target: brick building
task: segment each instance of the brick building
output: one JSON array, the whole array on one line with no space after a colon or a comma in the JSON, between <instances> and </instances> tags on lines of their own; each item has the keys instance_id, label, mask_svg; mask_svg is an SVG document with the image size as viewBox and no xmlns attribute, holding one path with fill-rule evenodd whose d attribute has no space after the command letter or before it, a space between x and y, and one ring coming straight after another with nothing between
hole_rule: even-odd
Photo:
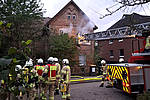
<instances>
[{"instance_id":1,"label":"brick building","mask_svg":"<svg viewBox=\"0 0 150 100\"><path fill-rule=\"evenodd\" d=\"M133 51L140 50L138 49L144 48L143 43L143 39L137 39L134 37L129 37L131 36L118 38L116 34L116 37L104 39L96 41L98 43L97 48L97 53L100 57L100 58L104 59L109 63L117 63L121 57L122 58L126 61L124 62L128 62L128 61L131 56ZM140 27L144 27L144 25L150 25L150 16L145 16L134 13L132 14L127 14L123 15L122 19L121 19L108 29L107 32L114 31L112 30L117 30L117 32L113 34L119 33L117 34L120 34L118 30L122 31L123 32L121 29L122 27L122 29L126 27L132 27L134 25L139 25ZM104 35L103 33L102 35ZM132 32L131 33L132 35Z\"/></svg>"},{"instance_id":2,"label":"brick building","mask_svg":"<svg viewBox=\"0 0 150 100\"><path fill-rule=\"evenodd\" d=\"M97 28L93 22L91 21L90 20L86 14L77 6L73 0L71 0L68 4L63 7L54 17L50 19L48 23L50 30L57 34L67 34L76 38L78 42L79 46L80 45L78 49L79 49L79 54L76 58L79 63L79 65L73 67L72 72L75 74L82 73L83 70L85 73L89 73L89 66L93 64L94 48L94 42L90 41L85 41L83 35L86 33L90 33L94 32L95 28L96 30Z\"/></svg>"}]
</instances>

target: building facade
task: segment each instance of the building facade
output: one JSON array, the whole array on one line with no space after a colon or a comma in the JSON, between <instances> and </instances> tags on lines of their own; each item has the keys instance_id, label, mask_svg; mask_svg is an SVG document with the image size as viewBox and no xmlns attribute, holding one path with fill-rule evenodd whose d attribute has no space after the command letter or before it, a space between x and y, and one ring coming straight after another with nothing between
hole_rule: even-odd
<instances>
[{"instance_id":1,"label":"building facade","mask_svg":"<svg viewBox=\"0 0 150 100\"><path fill-rule=\"evenodd\" d=\"M117 34L116 37L105 39L99 40L97 41L98 45L97 49L99 57L106 60L109 63L118 63L119 59L122 58L126 61L124 62L128 62L128 61L132 55L132 53L141 49L144 48L144 39L138 39L134 37L130 36L127 37L117 38ZM150 16L145 16L134 13L133 14L127 15L128 14L123 15L122 19L121 19L112 26L107 30L109 32L111 30L117 30L121 28L127 27L131 27L135 25L139 25L139 27L144 28L144 25L150 25ZM131 33L132 35L132 32Z\"/></svg>"},{"instance_id":2,"label":"building facade","mask_svg":"<svg viewBox=\"0 0 150 100\"><path fill-rule=\"evenodd\" d=\"M50 30L55 33L58 34L67 34L71 37L72 36L77 39L78 45L79 53L76 58L76 60L79 64L75 66L74 66L72 70L73 74L76 74L84 72L85 73L89 73L89 68L93 63L94 50L94 46L93 41L85 41L84 38L84 34L89 33L93 33L96 28L97 30L97 28L93 22L91 21L90 20L84 12L77 6L73 0L71 0L68 4L61 9L54 17L50 19L48 23Z\"/></svg>"}]
</instances>

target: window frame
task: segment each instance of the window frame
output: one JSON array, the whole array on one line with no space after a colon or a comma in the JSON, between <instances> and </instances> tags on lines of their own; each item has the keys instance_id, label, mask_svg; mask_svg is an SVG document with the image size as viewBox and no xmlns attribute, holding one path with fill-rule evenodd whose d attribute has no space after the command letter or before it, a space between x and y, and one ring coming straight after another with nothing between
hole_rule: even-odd
<instances>
[{"instance_id":1,"label":"window frame","mask_svg":"<svg viewBox=\"0 0 150 100\"><path fill-rule=\"evenodd\" d=\"M75 20L77 19L75 18L77 18L75 14L73 16L72 14L72 19Z\"/></svg>"},{"instance_id":2,"label":"window frame","mask_svg":"<svg viewBox=\"0 0 150 100\"><path fill-rule=\"evenodd\" d=\"M109 40L109 44L113 44L114 41L111 39Z\"/></svg>"},{"instance_id":3,"label":"window frame","mask_svg":"<svg viewBox=\"0 0 150 100\"><path fill-rule=\"evenodd\" d=\"M67 16L68 21L69 20L71 20L71 15L69 13Z\"/></svg>"},{"instance_id":4,"label":"window frame","mask_svg":"<svg viewBox=\"0 0 150 100\"><path fill-rule=\"evenodd\" d=\"M119 57L124 57L124 49L119 49Z\"/></svg>"},{"instance_id":5,"label":"window frame","mask_svg":"<svg viewBox=\"0 0 150 100\"><path fill-rule=\"evenodd\" d=\"M109 56L110 58L114 58L114 50L109 50Z\"/></svg>"},{"instance_id":6,"label":"window frame","mask_svg":"<svg viewBox=\"0 0 150 100\"><path fill-rule=\"evenodd\" d=\"M79 55L79 66L86 66L86 55ZM83 63L82 64L82 62L83 62Z\"/></svg>"}]
</instances>

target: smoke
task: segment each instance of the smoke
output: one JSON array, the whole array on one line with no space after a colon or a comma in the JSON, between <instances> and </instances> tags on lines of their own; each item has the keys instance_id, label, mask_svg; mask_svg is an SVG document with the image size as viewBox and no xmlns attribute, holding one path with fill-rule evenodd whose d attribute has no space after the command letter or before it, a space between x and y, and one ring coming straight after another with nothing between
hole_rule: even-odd
<instances>
[{"instance_id":1,"label":"smoke","mask_svg":"<svg viewBox=\"0 0 150 100\"><path fill-rule=\"evenodd\" d=\"M73 25L74 24L70 23L69 27L63 28L58 29L61 31L63 31L63 33L66 33L71 34L73 29Z\"/></svg>"},{"instance_id":2,"label":"smoke","mask_svg":"<svg viewBox=\"0 0 150 100\"><path fill-rule=\"evenodd\" d=\"M82 20L81 20L79 25L78 28L78 33L83 33L83 34L92 32L94 27L95 27L94 23L91 21L90 20L87 16L83 16Z\"/></svg>"}]
</instances>

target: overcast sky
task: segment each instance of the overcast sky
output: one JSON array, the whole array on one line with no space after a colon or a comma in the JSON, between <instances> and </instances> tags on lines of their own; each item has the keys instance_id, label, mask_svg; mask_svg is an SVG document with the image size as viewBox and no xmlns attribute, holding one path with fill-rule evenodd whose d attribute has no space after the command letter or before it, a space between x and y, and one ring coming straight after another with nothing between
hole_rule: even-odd
<instances>
[{"instance_id":1,"label":"overcast sky","mask_svg":"<svg viewBox=\"0 0 150 100\"><path fill-rule=\"evenodd\" d=\"M134 12L144 15L150 15L150 4L147 4L142 7L141 6L139 7L135 7L129 8L124 11L123 9L110 16L104 17L106 18L100 19L100 18L102 15L107 14L106 9L107 8L112 7L111 10L115 9L118 6L112 6L116 4L115 0L74 0L74 1L81 9L90 19L92 21L98 26L98 30L96 31L103 31L107 29L112 25L118 21L120 19L121 19L123 14L129 14ZM51 18L61 10L70 0L41 0L44 4L44 9L46 9L46 13L44 13L45 18L46 17L50 17Z\"/></svg>"}]
</instances>

